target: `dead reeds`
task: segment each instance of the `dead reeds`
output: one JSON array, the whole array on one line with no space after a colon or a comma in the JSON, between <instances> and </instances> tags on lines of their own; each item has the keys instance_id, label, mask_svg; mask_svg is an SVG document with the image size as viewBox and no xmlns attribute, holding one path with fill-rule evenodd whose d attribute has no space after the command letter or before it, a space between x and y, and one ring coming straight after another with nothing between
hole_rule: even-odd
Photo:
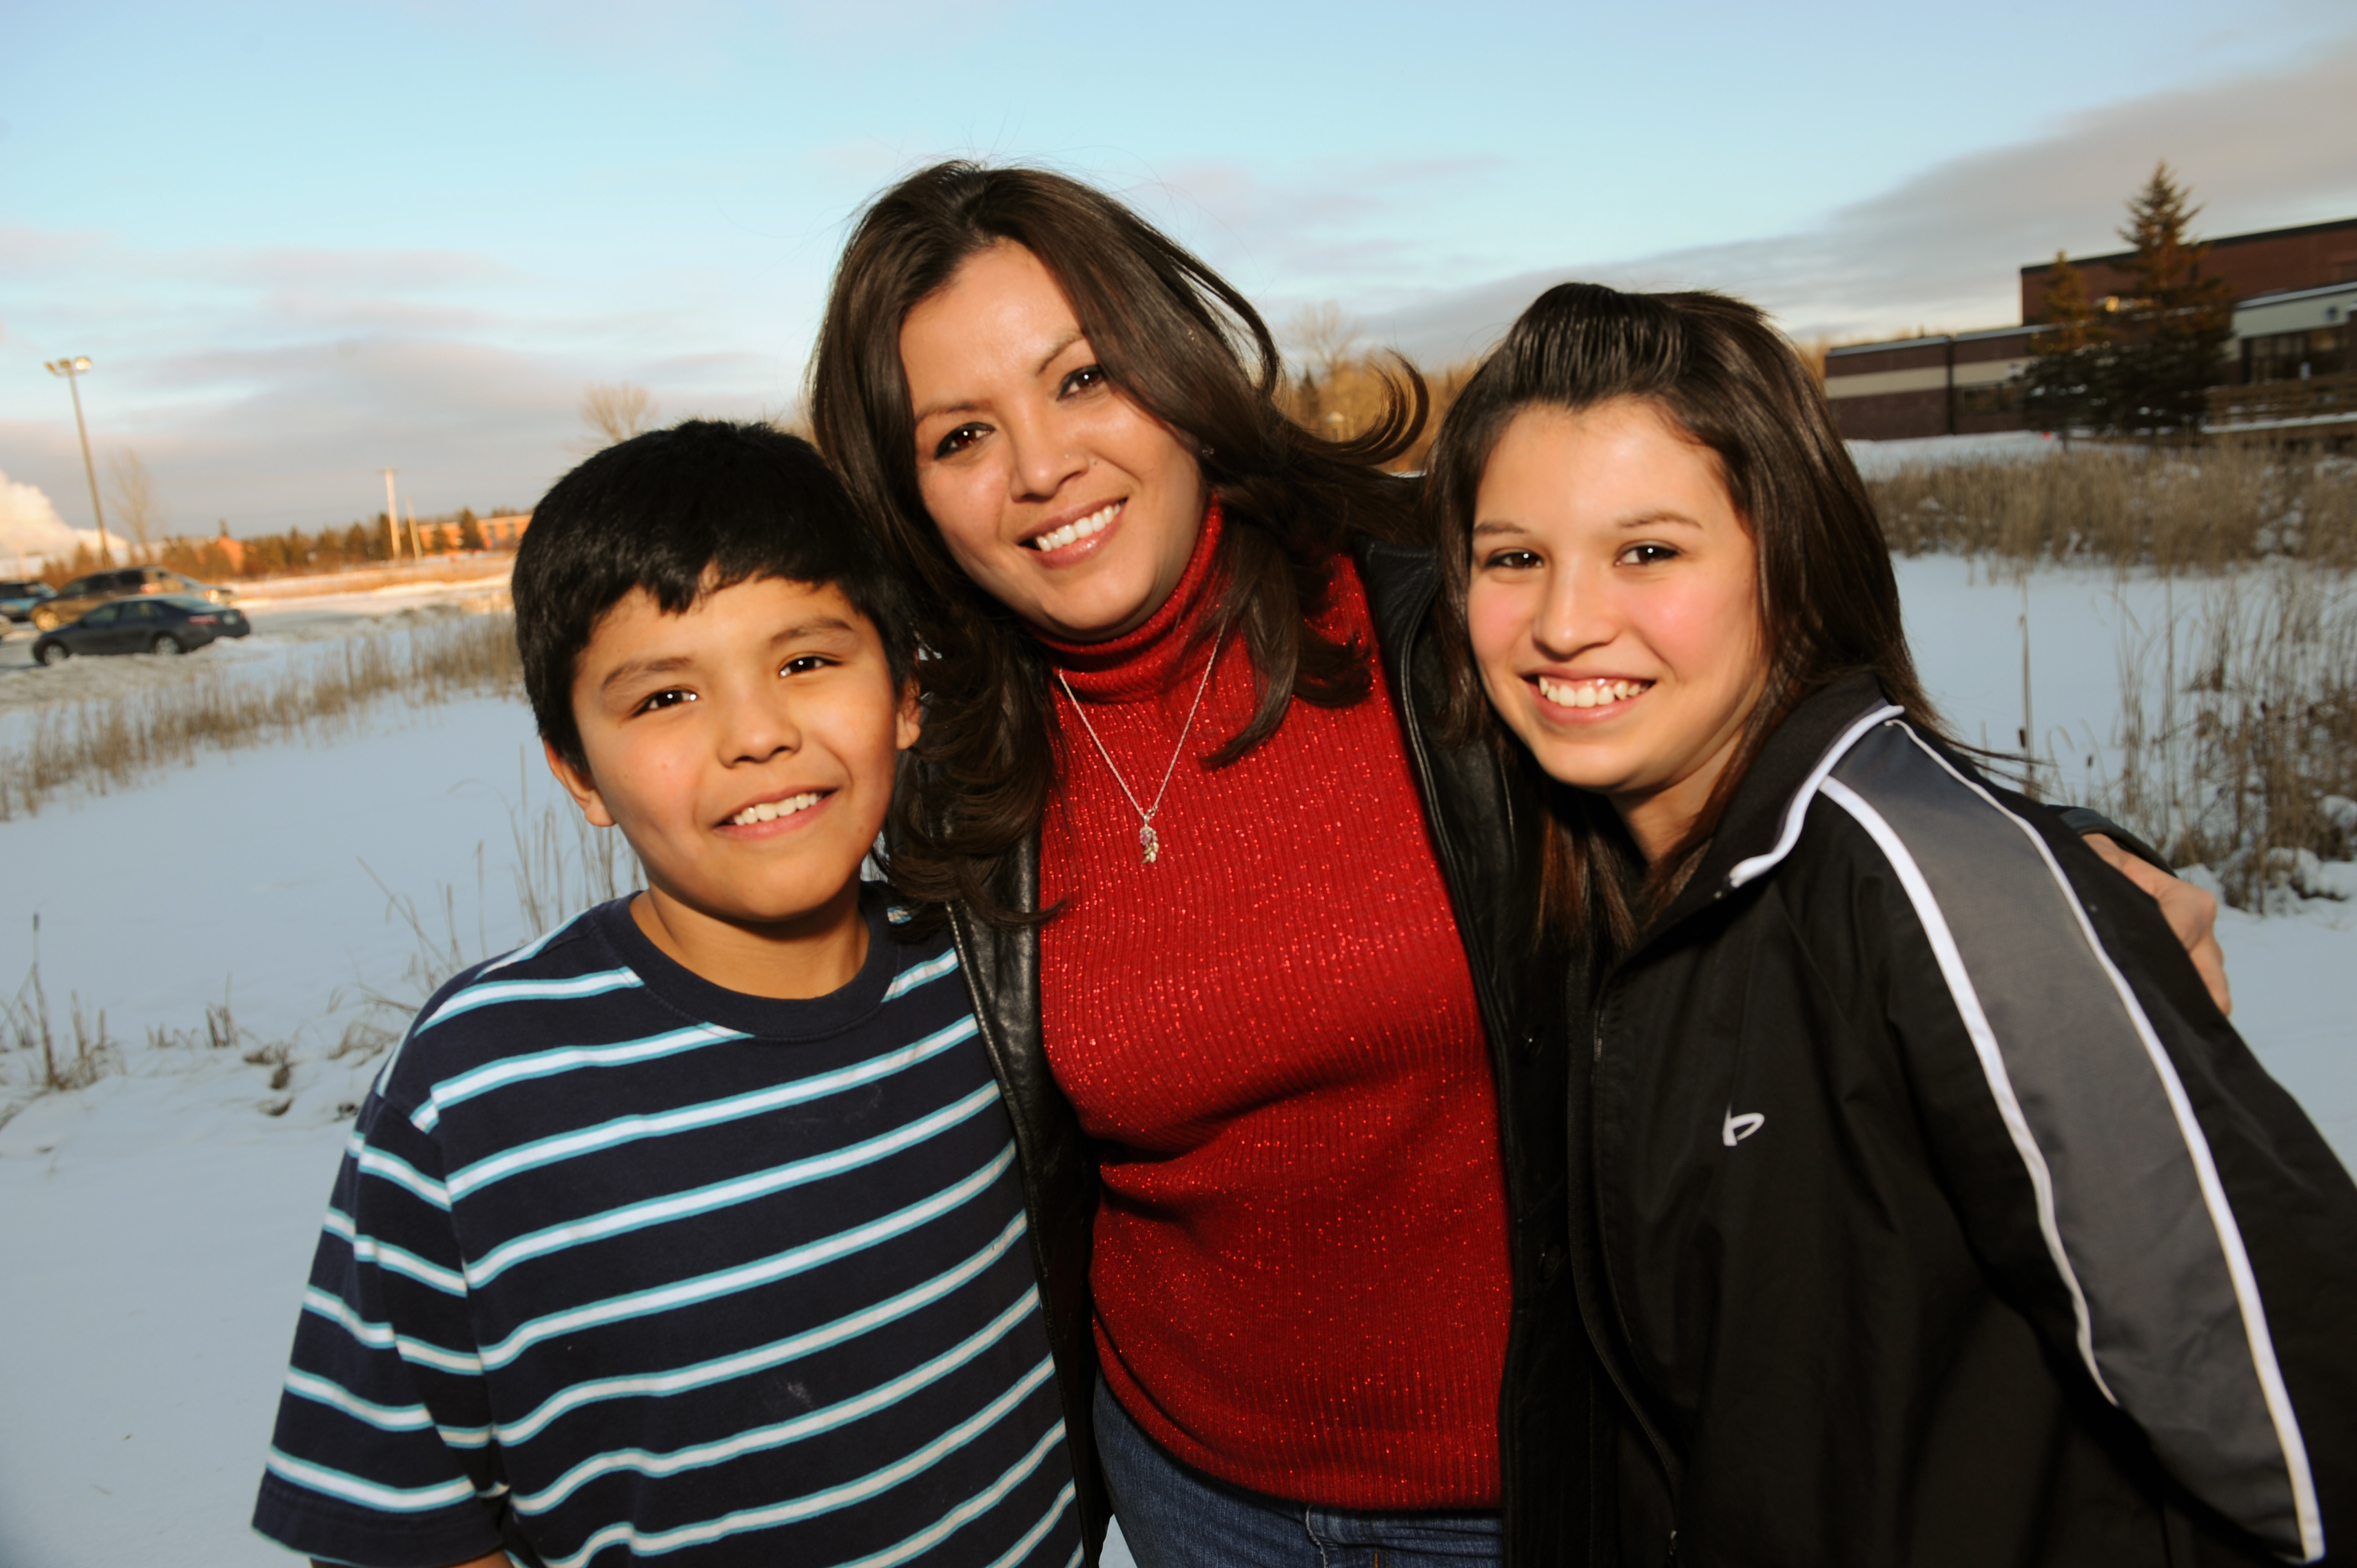
<instances>
[{"instance_id":1,"label":"dead reeds","mask_svg":"<svg viewBox=\"0 0 2357 1568\"><path fill-rule=\"evenodd\" d=\"M508 805L512 858L510 866L517 915L527 939L537 939L587 909L644 886L643 867L618 829L592 827L569 799L530 803L530 759L522 759L519 799ZM463 928L458 888L441 882L424 908L414 897L396 891L362 863L386 900L385 919L408 932L411 944L400 983L391 992L366 985L358 988L359 1016L348 1023L331 1058L372 1057L394 1044L429 998L460 972L494 955L485 932L487 904L483 846L477 845L476 928L470 940Z\"/></svg>"},{"instance_id":2,"label":"dead reeds","mask_svg":"<svg viewBox=\"0 0 2357 1568\"><path fill-rule=\"evenodd\" d=\"M0 745L0 822L31 814L62 793L78 790L102 793L145 782L168 768L188 765L199 756L290 740L340 736L353 732L368 714L392 700L417 708L521 687L521 673L511 616L500 614L466 617L403 631L359 635L296 653L264 674L213 669L125 693L29 714L14 743Z\"/></svg>"},{"instance_id":3,"label":"dead reeds","mask_svg":"<svg viewBox=\"0 0 2357 1568\"><path fill-rule=\"evenodd\" d=\"M2294 896L2332 896L2322 863L2357 857L2357 595L2339 577L2280 564L2255 577L2226 576L2180 609L2173 599L2159 626L2147 632L2130 626L2121 650L2122 706L2115 737L2120 761L2103 803L2110 813L2162 849L2173 865L2207 865L2231 904L2263 912Z\"/></svg>"},{"instance_id":4,"label":"dead reeds","mask_svg":"<svg viewBox=\"0 0 2357 1568\"><path fill-rule=\"evenodd\" d=\"M109 1036L103 1009L90 1016L78 993L70 995L66 1023L72 1037L70 1053L52 1025L50 1005L42 979L39 957L39 915L32 915L34 957L26 981L14 998L0 1004L0 1040L24 1062L38 1058L38 1065L28 1076L35 1092L79 1090L87 1087L121 1066L120 1046ZM5 1075L0 1075L0 1088L6 1087Z\"/></svg>"},{"instance_id":5,"label":"dead reeds","mask_svg":"<svg viewBox=\"0 0 2357 1568\"><path fill-rule=\"evenodd\" d=\"M2338 457L2252 446L2156 448L2082 446L2067 453L1906 466L1867 480L1894 552L1997 556L2022 564L2079 562L2178 572L2213 572L2235 564L2278 558L2344 568L2357 565L2357 465Z\"/></svg>"}]
</instances>

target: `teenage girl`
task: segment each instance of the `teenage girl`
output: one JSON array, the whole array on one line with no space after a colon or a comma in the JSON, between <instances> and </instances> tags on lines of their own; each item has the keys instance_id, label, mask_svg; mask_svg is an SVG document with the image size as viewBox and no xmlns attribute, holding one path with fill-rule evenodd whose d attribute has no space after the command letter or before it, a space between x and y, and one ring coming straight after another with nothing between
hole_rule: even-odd
<instances>
[{"instance_id":1,"label":"teenage girl","mask_svg":"<svg viewBox=\"0 0 2357 1568\"><path fill-rule=\"evenodd\" d=\"M1629 1563L2165 1563L2317 1560L2357 1537L2357 1189L2311 1124L2238 1039L2153 907L2046 810L1991 780L1944 736L1910 660L1887 543L1813 378L1755 309L1716 294L1637 295L1566 285L1534 305L1453 408L1433 458L1427 498L1443 530L1444 605L1474 663L1458 673L1458 734L1479 728L1480 697L1555 785L1544 856L1544 924L1576 962L1572 1271L1586 1323L1619 1387L1618 1535Z\"/></svg>"}]
</instances>

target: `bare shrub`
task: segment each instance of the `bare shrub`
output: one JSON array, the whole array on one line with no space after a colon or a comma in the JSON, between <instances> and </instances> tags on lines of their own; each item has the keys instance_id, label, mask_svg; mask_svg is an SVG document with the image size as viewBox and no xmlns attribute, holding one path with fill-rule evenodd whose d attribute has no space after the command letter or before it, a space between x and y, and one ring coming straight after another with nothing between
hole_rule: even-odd
<instances>
[{"instance_id":1,"label":"bare shrub","mask_svg":"<svg viewBox=\"0 0 2357 1568\"><path fill-rule=\"evenodd\" d=\"M110 455L107 465L113 492L113 505L117 517L130 527L136 538L142 559L150 555L151 536L159 532L166 520L166 510L156 491L151 474L135 450L122 446Z\"/></svg>"},{"instance_id":2,"label":"bare shrub","mask_svg":"<svg viewBox=\"0 0 2357 1568\"><path fill-rule=\"evenodd\" d=\"M578 409L579 416L592 435L582 446L592 451L620 443L653 426L658 413L652 397L644 388L624 381L614 383L592 383L586 387Z\"/></svg>"},{"instance_id":3,"label":"bare shrub","mask_svg":"<svg viewBox=\"0 0 2357 1568\"><path fill-rule=\"evenodd\" d=\"M1300 358L1308 374L1330 380L1337 372L1356 360L1355 349L1364 332L1361 323L1337 302L1329 301L1297 311L1287 321L1280 335Z\"/></svg>"}]
</instances>

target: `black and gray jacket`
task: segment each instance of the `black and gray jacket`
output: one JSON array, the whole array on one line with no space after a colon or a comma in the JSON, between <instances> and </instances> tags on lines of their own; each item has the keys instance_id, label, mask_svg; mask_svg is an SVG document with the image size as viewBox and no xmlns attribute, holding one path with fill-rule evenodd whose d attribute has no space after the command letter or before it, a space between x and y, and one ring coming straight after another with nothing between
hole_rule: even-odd
<instances>
[{"instance_id":1,"label":"black and gray jacket","mask_svg":"<svg viewBox=\"0 0 2357 1568\"><path fill-rule=\"evenodd\" d=\"M1770 738L1691 883L1631 955L1593 987L1574 1103L1581 1283L1633 1409L1619 1438L1621 1560L1652 1564L2186 1563L2357 1554L2357 1189L2319 1133L2217 1012L2153 902L2093 856L2052 811L1988 784L1856 676L1812 697Z\"/></svg>"},{"instance_id":2,"label":"black and gray jacket","mask_svg":"<svg viewBox=\"0 0 2357 1568\"><path fill-rule=\"evenodd\" d=\"M1357 552L1383 667L1470 966L1497 1082L1509 1215L1513 1305L1500 1414L1506 1562L1523 1568L1590 1561L1589 1388L1592 1369L1566 1264L1566 1036L1561 961L1534 961L1542 822L1534 775L1486 746L1453 749L1433 741L1426 715L1438 711L1442 676L1426 617L1436 580L1430 552L1367 542ZM1087 1277L1097 1192L1095 1157L1051 1074L1041 1039L1039 931L998 929L953 907L950 919L980 1023L1015 1125L1039 1272L1092 1563L1103 1536L1109 1511L1094 1454L1092 1397L1096 1372ZM1039 845L1036 834L1008 858L1000 892L1020 909L1039 908Z\"/></svg>"}]
</instances>

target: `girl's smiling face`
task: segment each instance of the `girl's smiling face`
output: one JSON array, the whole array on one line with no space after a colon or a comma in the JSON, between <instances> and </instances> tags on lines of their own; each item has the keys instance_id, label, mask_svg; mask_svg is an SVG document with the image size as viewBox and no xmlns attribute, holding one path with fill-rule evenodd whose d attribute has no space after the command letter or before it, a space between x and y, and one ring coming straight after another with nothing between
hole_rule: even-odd
<instances>
[{"instance_id":1,"label":"girl's smiling face","mask_svg":"<svg viewBox=\"0 0 2357 1568\"><path fill-rule=\"evenodd\" d=\"M1580 411L1534 405L1514 417L1491 456L1479 488L1471 540L1468 625L1486 690L1497 711L1554 779L1609 799L1650 862L1672 849L1698 817L1764 689L1769 666L1759 607L1757 550L1728 494L1717 458L1648 399L1620 398Z\"/></svg>"}]
</instances>

